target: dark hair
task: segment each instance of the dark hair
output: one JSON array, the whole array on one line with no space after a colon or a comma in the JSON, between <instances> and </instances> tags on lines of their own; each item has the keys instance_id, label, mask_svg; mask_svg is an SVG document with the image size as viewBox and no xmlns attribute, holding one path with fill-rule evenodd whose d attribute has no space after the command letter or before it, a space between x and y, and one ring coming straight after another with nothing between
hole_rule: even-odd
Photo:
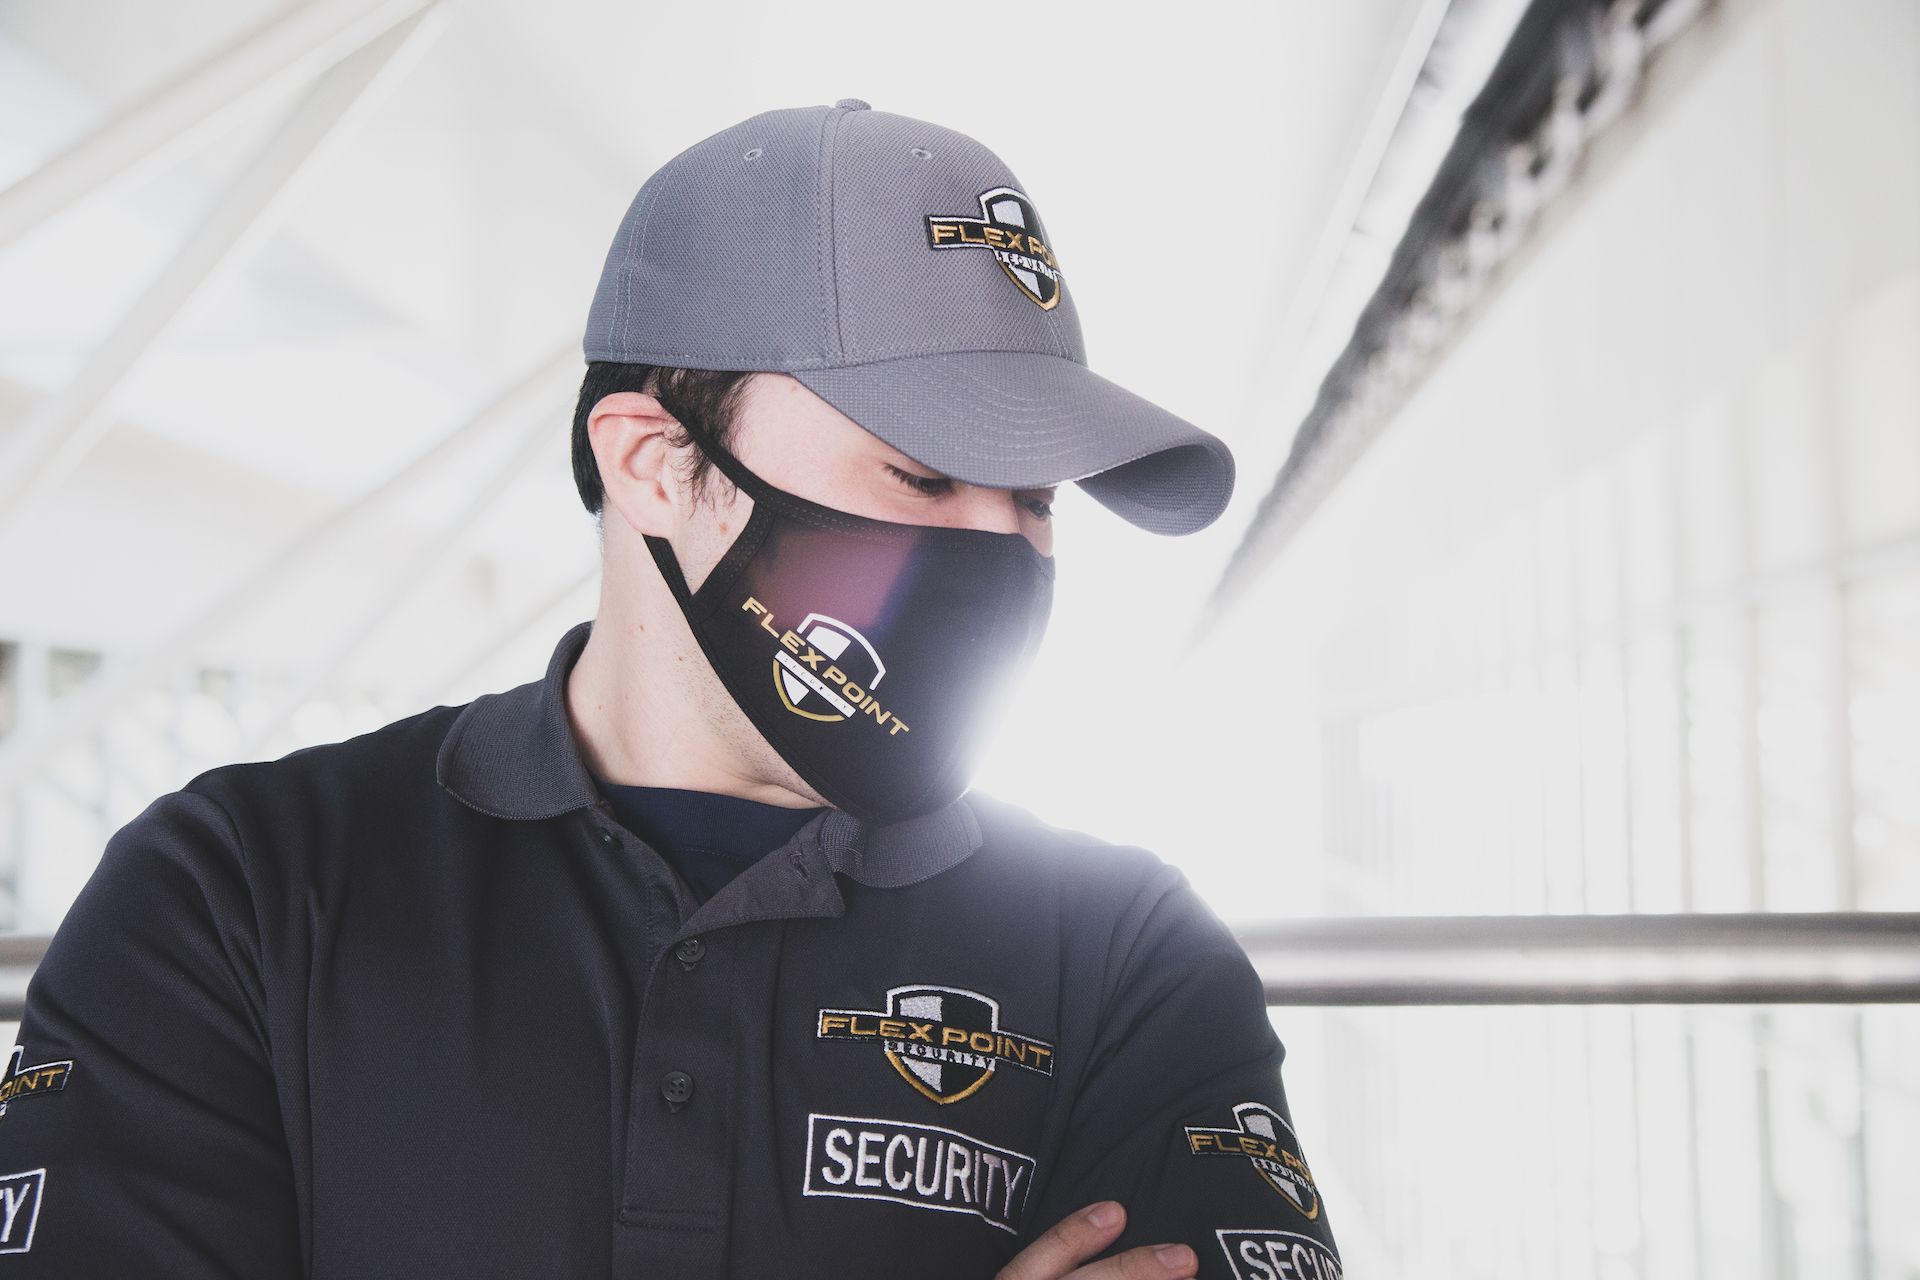
<instances>
[{"instance_id":1,"label":"dark hair","mask_svg":"<svg viewBox=\"0 0 1920 1280\"><path fill-rule=\"evenodd\" d=\"M576 485L586 509L599 520L604 504L604 489L588 434L588 420L594 407L607 395L625 391L651 393L681 426L667 430L667 442L677 447L687 444L689 432L728 448L736 426L736 413L740 390L754 371L711 370L591 360L584 375L574 416L572 435L572 465ZM705 453L692 449L682 476L696 496L703 496L709 477L717 474Z\"/></svg>"}]
</instances>

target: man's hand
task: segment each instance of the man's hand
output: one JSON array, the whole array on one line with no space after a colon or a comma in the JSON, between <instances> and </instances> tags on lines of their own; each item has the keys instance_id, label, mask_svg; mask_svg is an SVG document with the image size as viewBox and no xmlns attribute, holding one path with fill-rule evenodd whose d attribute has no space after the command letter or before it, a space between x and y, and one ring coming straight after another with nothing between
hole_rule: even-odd
<instances>
[{"instance_id":1,"label":"man's hand","mask_svg":"<svg viewBox=\"0 0 1920 1280\"><path fill-rule=\"evenodd\" d=\"M1114 1240L1125 1222L1125 1209L1116 1201L1102 1201L1076 1212L1053 1226L1014 1258L997 1275L994 1280L1189 1280L1197 1274L1197 1260L1191 1248L1180 1244L1140 1246L1080 1269L1077 1264Z\"/></svg>"}]
</instances>

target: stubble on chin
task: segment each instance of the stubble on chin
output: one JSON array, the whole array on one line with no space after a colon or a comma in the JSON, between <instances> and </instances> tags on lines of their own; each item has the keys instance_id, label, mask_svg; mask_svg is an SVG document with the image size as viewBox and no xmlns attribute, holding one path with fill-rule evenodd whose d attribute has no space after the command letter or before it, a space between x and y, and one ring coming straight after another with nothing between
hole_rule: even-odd
<instances>
[{"instance_id":1,"label":"stubble on chin","mask_svg":"<svg viewBox=\"0 0 1920 1280\"><path fill-rule=\"evenodd\" d=\"M775 785L796 793L821 806L829 804L786 763L735 702L699 651L675 666L689 683L688 701L699 708L711 730L744 780Z\"/></svg>"}]
</instances>

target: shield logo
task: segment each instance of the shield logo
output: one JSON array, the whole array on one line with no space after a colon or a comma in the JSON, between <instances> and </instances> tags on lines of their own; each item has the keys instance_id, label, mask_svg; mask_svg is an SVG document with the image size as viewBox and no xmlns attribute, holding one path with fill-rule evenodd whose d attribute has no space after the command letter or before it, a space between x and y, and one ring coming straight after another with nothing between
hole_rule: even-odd
<instances>
[{"instance_id":1,"label":"shield logo","mask_svg":"<svg viewBox=\"0 0 1920 1280\"><path fill-rule=\"evenodd\" d=\"M1297 1139L1290 1125L1277 1111L1261 1102L1241 1102L1233 1107L1234 1128L1185 1127L1190 1153L1197 1156L1227 1156L1246 1159L1267 1184L1289 1201L1308 1221L1318 1218L1320 1209L1316 1184L1301 1153Z\"/></svg>"},{"instance_id":2,"label":"shield logo","mask_svg":"<svg viewBox=\"0 0 1920 1280\"><path fill-rule=\"evenodd\" d=\"M23 1097L63 1091L73 1067L73 1060L44 1062L32 1067L24 1066L24 1046L17 1044L12 1048L10 1060L0 1075L0 1115L5 1114L12 1103Z\"/></svg>"},{"instance_id":3,"label":"shield logo","mask_svg":"<svg viewBox=\"0 0 1920 1280\"><path fill-rule=\"evenodd\" d=\"M1054 1051L1052 1043L1003 1027L997 1000L968 989L931 984L912 984L890 988L884 1009L819 1008L816 1034L819 1039L854 1042L882 1049L895 1070L920 1094L940 1104L954 1103L979 1091L1002 1064L1042 1076L1052 1076Z\"/></svg>"},{"instance_id":4,"label":"shield logo","mask_svg":"<svg viewBox=\"0 0 1920 1280\"><path fill-rule=\"evenodd\" d=\"M882 1042L888 1059L916 1090L939 1103L952 1103L970 1095L982 1087L995 1071L997 1058L962 1049L941 1051L940 1058L921 1050L919 1041L887 1040ZM906 987L889 991L889 1008L897 1017L992 1030L998 1028L998 1002L973 992L939 987Z\"/></svg>"},{"instance_id":5,"label":"shield logo","mask_svg":"<svg viewBox=\"0 0 1920 1280\"><path fill-rule=\"evenodd\" d=\"M886 669L873 645L853 626L823 614L811 613L793 632L815 652L797 658L782 648L774 651L773 679L785 708L803 717L822 722L842 721L853 716L858 709L841 694L850 686L856 690L872 690L882 681ZM844 674L839 690L813 672L806 658L822 655Z\"/></svg>"},{"instance_id":6,"label":"shield logo","mask_svg":"<svg viewBox=\"0 0 1920 1280\"><path fill-rule=\"evenodd\" d=\"M982 217L927 214L926 219L929 244L933 249L976 248L991 251L1009 279L1042 310L1054 309L1061 297L1064 283L1060 268L1031 200L1013 187L995 187L978 194Z\"/></svg>"}]
</instances>

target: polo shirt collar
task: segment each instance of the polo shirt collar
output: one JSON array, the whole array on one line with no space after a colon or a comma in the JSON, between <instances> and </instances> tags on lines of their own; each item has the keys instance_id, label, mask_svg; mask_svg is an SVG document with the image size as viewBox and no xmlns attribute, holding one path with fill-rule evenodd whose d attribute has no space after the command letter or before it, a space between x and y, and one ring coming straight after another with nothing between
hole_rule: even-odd
<instances>
[{"instance_id":1,"label":"polo shirt collar","mask_svg":"<svg viewBox=\"0 0 1920 1280\"><path fill-rule=\"evenodd\" d=\"M481 695L459 711L436 756L437 781L467 806L495 818L532 821L555 817L581 809L605 810L606 804L583 761L569 721L566 702L567 677L591 634L592 618L570 627L555 646L544 677L502 692ZM964 796L931 813L888 824L869 824L835 808L809 821L793 838L803 847L817 851L831 869L872 887L898 887L922 881L965 860L982 844L982 827Z\"/></svg>"}]
</instances>

